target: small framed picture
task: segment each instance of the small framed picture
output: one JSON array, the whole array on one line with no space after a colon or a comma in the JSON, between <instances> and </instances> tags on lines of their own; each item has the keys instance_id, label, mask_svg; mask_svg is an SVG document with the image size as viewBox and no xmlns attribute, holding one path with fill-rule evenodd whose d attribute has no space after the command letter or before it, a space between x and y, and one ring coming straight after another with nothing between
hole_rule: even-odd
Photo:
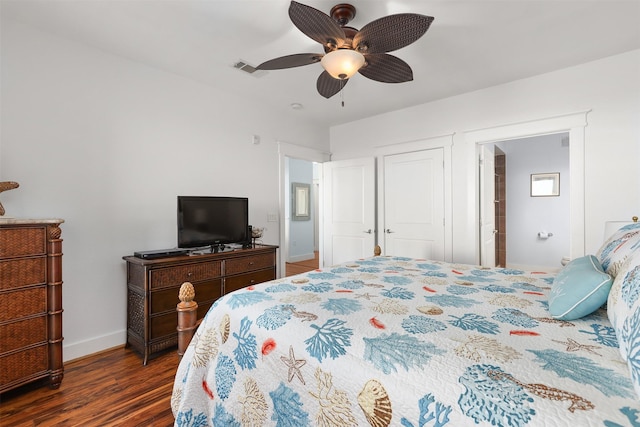
<instances>
[{"instance_id":1,"label":"small framed picture","mask_svg":"<svg viewBox=\"0 0 640 427\"><path fill-rule=\"evenodd\" d=\"M310 184L296 183L292 183L292 220L301 221L305 221L310 219Z\"/></svg>"},{"instance_id":2,"label":"small framed picture","mask_svg":"<svg viewBox=\"0 0 640 427\"><path fill-rule=\"evenodd\" d=\"M552 197L560 195L560 173L540 173L536 174L531 174L531 180L530 191L531 197Z\"/></svg>"}]
</instances>

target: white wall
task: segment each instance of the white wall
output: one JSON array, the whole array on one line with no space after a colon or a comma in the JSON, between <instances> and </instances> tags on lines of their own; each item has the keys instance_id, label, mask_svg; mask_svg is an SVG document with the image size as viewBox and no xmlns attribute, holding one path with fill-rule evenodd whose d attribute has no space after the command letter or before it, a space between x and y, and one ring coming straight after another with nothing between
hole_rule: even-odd
<instances>
[{"instance_id":1,"label":"white wall","mask_svg":"<svg viewBox=\"0 0 640 427\"><path fill-rule=\"evenodd\" d=\"M224 89L216 89L5 20L1 29L1 99L0 180L15 180L21 188L2 194L2 201L9 216L34 218L63 217L63 252L64 359L68 360L124 343L126 323L126 285L124 256L140 250L176 247L176 195L225 195L250 197L250 224L266 225L268 213L279 213L278 153L276 139L327 151L328 131L291 116L290 112L261 107L255 100L243 99ZM270 223L263 242L279 245L278 223ZM261 135L261 144L251 144L253 134Z\"/></svg>"},{"instance_id":2,"label":"white wall","mask_svg":"<svg viewBox=\"0 0 640 427\"><path fill-rule=\"evenodd\" d=\"M570 244L569 221L570 198L569 189L569 145L562 146L562 138L568 138L568 133L533 137L497 144L506 155L506 242L507 266L514 267L521 266L560 269L562 257L569 255ZM532 173L555 173L560 173L560 195L552 197L530 197L530 179ZM538 238L539 231L554 234L546 240Z\"/></svg>"},{"instance_id":3,"label":"white wall","mask_svg":"<svg viewBox=\"0 0 640 427\"><path fill-rule=\"evenodd\" d=\"M477 262L477 244L472 237L476 234L477 222L475 147L465 142L464 132L591 110L587 116L588 124L585 130L585 252L594 253L601 243L604 222L613 219L627 219L640 212L640 78L640 49L590 63L457 96L334 127L330 131L332 158L337 160L370 155L373 147L454 133L452 161L453 259L457 262Z\"/></svg>"},{"instance_id":4,"label":"white wall","mask_svg":"<svg viewBox=\"0 0 640 427\"><path fill-rule=\"evenodd\" d=\"M276 139L327 151L329 135L335 160L369 156L375 146L423 139L455 132L452 153L453 257L456 262L476 262L476 248L472 239L476 206L473 148L465 144L464 131L576 112L590 109L586 131L586 250L593 253L601 241L604 222L639 214L640 78L640 50L579 66L335 127L329 133L286 112L262 107L254 100L241 99L226 89L216 89L78 44L60 39L5 20L1 27L0 180L18 180L20 188L1 195L8 215L19 217L59 217L66 220L62 227L64 242L63 292L65 361L125 342L126 314L125 265L121 257L137 250L175 247L175 197L179 194L229 195L250 197L250 223L258 225L267 223L267 213L278 213L278 158ZM278 244L280 229L271 222L263 241ZM261 135L261 145L251 145L253 134Z\"/></svg>"}]
</instances>

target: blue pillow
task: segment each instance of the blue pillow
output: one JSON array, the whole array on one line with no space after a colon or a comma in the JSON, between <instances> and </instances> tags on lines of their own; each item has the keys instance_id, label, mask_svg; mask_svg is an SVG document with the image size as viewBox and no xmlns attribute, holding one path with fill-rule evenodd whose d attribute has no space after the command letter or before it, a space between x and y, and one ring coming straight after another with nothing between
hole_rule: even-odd
<instances>
[{"instance_id":1,"label":"blue pillow","mask_svg":"<svg viewBox=\"0 0 640 427\"><path fill-rule=\"evenodd\" d=\"M549 297L549 310L553 318L564 320L574 320L585 316L595 311L605 303L613 282L612 277L604 271L597 258L593 254L572 260L555 277Z\"/></svg>"}]
</instances>

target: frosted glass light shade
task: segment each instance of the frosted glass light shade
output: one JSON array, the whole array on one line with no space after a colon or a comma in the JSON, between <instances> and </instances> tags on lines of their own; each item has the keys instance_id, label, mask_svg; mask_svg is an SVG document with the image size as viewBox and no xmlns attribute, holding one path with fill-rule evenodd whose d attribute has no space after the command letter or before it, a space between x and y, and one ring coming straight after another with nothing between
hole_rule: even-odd
<instances>
[{"instance_id":1,"label":"frosted glass light shade","mask_svg":"<svg viewBox=\"0 0 640 427\"><path fill-rule=\"evenodd\" d=\"M363 55L353 50L347 49L340 49L327 53L321 60L321 64L323 67L333 78L343 80L351 77L365 64L365 59Z\"/></svg>"}]
</instances>

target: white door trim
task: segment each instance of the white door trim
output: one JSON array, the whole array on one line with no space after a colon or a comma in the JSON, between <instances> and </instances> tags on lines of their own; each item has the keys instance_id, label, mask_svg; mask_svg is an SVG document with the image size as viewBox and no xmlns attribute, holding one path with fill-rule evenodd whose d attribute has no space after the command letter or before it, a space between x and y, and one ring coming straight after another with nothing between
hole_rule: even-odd
<instances>
[{"instance_id":1,"label":"white door trim","mask_svg":"<svg viewBox=\"0 0 640 427\"><path fill-rule=\"evenodd\" d=\"M471 184L475 194L475 217L474 226L476 242L476 262L479 263L479 211L480 199L478 193L479 166L477 161L480 145L502 141L527 137L565 132L569 132L570 149L570 258L575 258L585 255L585 181L584 177L585 129L587 125L587 115L591 110L579 112L482 129L468 131L464 132L466 144L474 144L475 149L469 151L471 160L468 164L469 170L475 170Z\"/></svg>"},{"instance_id":2,"label":"white door trim","mask_svg":"<svg viewBox=\"0 0 640 427\"><path fill-rule=\"evenodd\" d=\"M453 249L452 240L453 236L452 225L452 150L454 133L431 137L418 140L410 141L379 146L375 147L374 155L377 161L378 181L377 193L378 195L377 209L378 215L377 230L383 230L385 222L384 215L384 196L383 185L379 184L384 182L384 157L388 155L393 155L438 148L443 148L444 170L444 216L445 220L444 237L444 260L451 262L453 255ZM381 246L382 252L384 254L384 239L379 238L377 244Z\"/></svg>"},{"instance_id":3,"label":"white door trim","mask_svg":"<svg viewBox=\"0 0 640 427\"><path fill-rule=\"evenodd\" d=\"M284 277L286 273L286 262L289 252L289 225L285 215L285 203L289 203L286 199L286 189L288 185L287 179L286 162L286 157L300 159L320 163L329 161L331 157L330 153L307 147L297 145L280 141L277 141L278 147L279 169L279 206L280 256L276 278ZM322 238L320 238L319 246L320 262L322 266L322 259L323 249ZM319 235L322 236L323 230L322 218L318 218L319 224ZM322 178L319 185L319 200L322 201Z\"/></svg>"}]
</instances>

